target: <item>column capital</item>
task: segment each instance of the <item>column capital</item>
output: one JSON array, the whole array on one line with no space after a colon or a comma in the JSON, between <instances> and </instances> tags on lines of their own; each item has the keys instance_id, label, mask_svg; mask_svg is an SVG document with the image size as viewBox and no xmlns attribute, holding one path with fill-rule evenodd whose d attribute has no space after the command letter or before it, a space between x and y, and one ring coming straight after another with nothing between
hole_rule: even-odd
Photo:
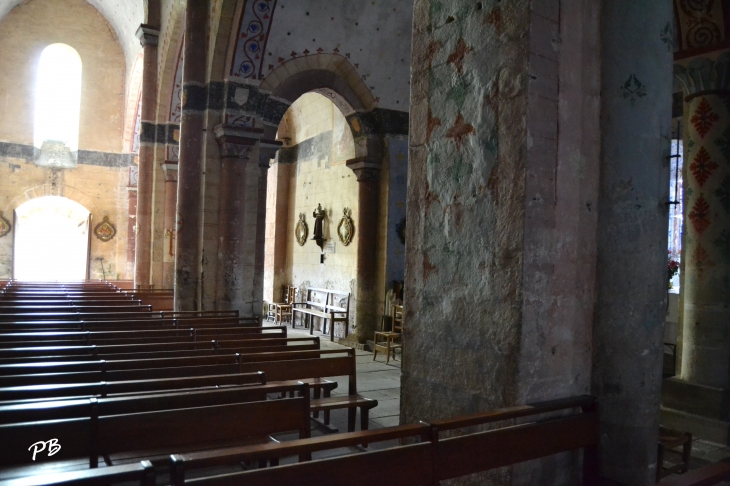
<instances>
[{"instance_id":1,"label":"column capital","mask_svg":"<svg viewBox=\"0 0 730 486\"><path fill-rule=\"evenodd\" d=\"M379 160L372 157L366 157L359 157L347 160L346 163L347 167L351 169L355 174L358 182L367 182L380 180L380 173L382 166Z\"/></svg>"},{"instance_id":2,"label":"column capital","mask_svg":"<svg viewBox=\"0 0 730 486\"><path fill-rule=\"evenodd\" d=\"M277 152L282 146L282 142L273 140L261 139L259 145L259 166L268 169L270 166L270 160L275 157Z\"/></svg>"},{"instance_id":3,"label":"column capital","mask_svg":"<svg viewBox=\"0 0 730 486\"><path fill-rule=\"evenodd\" d=\"M220 148L221 154L221 158L248 160L252 151L263 135L263 129L233 126L229 125L219 125L214 128L215 136Z\"/></svg>"},{"instance_id":4,"label":"column capital","mask_svg":"<svg viewBox=\"0 0 730 486\"><path fill-rule=\"evenodd\" d=\"M177 182L178 172L178 162L174 161L166 160L161 165L162 169L164 173L166 182Z\"/></svg>"},{"instance_id":5,"label":"column capital","mask_svg":"<svg viewBox=\"0 0 730 486\"><path fill-rule=\"evenodd\" d=\"M139 39L142 46L149 45L154 46L158 45L160 31L147 24L141 24L137 30L136 37Z\"/></svg>"},{"instance_id":6,"label":"column capital","mask_svg":"<svg viewBox=\"0 0 730 486\"><path fill-rule=\"evenodd\" d=\"M683 90L686 97L693 97L693 96L711 92L718 93L723 92L730 93L730 53L724 53L714 60L706 58L696 58L692 60L685 66L674 64L674 70L675 86L679 87Z\"/></svg>"}]
</instances>

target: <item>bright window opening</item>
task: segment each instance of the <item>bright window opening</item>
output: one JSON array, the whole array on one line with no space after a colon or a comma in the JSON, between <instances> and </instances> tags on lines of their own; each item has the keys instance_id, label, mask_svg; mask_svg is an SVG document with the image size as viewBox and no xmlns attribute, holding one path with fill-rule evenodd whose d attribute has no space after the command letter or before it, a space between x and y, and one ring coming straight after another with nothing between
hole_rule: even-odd
<instances>
[{"instance_id":1,"label":"bright window opening","mask_svg":"<svg viewBox=\"0 0 730 486\"><path fill-rule=\"evenodd\" d=\"M16 210L16 216L14 262L14 278L27 281L73 281L86 279L88 264L89 224L89 211L83 206L69 199L56 196L48 196L34 199L20 205Z\"/></svg>"},{"instance_id":2,"label":"bright window opening","mask_svg":"<svg viewBox=\"0 0 730 486\"><path fill-rule=\"evenodd\" d=\"M40 153L37 163L44 166L75 166L78 148L82 66L81 60L76 50L66 44L52 44L45 48L40 57L35 93L34 144Z\"/></svg>"}]
</instances>

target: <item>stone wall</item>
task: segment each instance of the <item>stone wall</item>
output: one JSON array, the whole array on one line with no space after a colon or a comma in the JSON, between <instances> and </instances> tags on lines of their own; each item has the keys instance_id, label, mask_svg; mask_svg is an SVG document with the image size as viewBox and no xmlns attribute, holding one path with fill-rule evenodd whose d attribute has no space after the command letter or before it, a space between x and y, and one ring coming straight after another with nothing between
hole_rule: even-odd
<instances>
[{"instance_id":1,"label":"stone wall","mask_svg":"<svg viewBox=\"0 0 730 486\"><path fill-rule=\"evenodd\" d=\"M292 283L304 291L307 286L352 292L351 307L354 311L355 283L357 264L357 241L353 240L347 247L337 238L337 228L345 207L351 210L357 231L358 188L355 173L345 165L346 160L354 157L354 145L351 131L343 115L330 100L316 93L307 93L291 105L280 126L279 138L289 138L288 147L280 151L269 180L268 207L274 209L277 204L287 204L286 231L281 237L286 239L286 256L283 269L275 269L273 264L274 240L282 233L274 233L274 227L281 222L274 222L270 211L267 227L267 257L265 265L265 301L280 300L281 285ZM320 203L327 214L323 226L325 241L325 264L320 263L321 250L312 239L314 227L313 212ZM294 233L300 214L304 214L310 231L304 247L297 244ZM283 176L289 172L288 196L276 193L278 181L273 180L276 175ZM289 171L280 167L291 164ZM274 274L279 274L275 284Z\"/></svg>"},{"instance_id":2,"label":"stone wall","mask_svg":"<svg viewBox=\"0 0 730 486\"><path fill-rule=\"evenodd\" d=\"M0 209L11 223L14 210L25 201L47 195L64 196L85 206L92 213L92 228L106 216L117 229L116 236L108 243L91 236L90 278L102 278L101 257L107 278L130 278L127 266L128 202L129 166L134 164L134 155L122 153L125 81L125 57L113 30L96 9L83 0L35 0L20 5L10 12L0 24L0 96L4 115L0 121ZM66 43L78 51L82 62L82 85L78 165L72 169L41 168L35 165L33 152L35 79L37 66L42 50L49 45L56 42ZM0 239L0 277L6 278L12 275L12 248L13 232Z\"/></svg>"}]
</instances>

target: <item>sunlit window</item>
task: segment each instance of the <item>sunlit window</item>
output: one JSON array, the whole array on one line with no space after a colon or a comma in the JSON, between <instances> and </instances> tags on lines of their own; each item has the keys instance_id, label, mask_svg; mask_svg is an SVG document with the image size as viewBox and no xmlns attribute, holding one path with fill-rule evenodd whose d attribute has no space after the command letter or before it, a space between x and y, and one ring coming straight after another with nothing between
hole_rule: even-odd
<instances>
[{"instance_id":1,"label":"sunlit window","mask_svg":"<svg viewBox=\"0 0 730 486\"><path fill-rule=\"evenodd\" d=\"M76 50L66 44L52 44L45 48L41 55L38 69L35 94L34 145L41 152L37 164L67 166L70 156L75 164L78 147L82 65L81 60Z\"/></svg>"}]
</instances>

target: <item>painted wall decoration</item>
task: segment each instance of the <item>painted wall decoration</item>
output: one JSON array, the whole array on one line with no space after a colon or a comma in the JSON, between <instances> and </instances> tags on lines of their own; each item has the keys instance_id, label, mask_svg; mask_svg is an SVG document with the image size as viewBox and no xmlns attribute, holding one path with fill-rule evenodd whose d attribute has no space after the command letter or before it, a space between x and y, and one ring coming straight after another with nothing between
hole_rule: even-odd
<instances>
[{"instance_id":1,"label":"painted wall decoration","mask_svg":"<svg viewBox=\"0 0 730 486\"><path fill-rule=\"evenodd\" d=\"M678 53L675 58L681 58L706 52L728 46L728 23L725 2L714 0L675 0L675 23L677 30Z\"/></svg>"},{"instance_id":2,"label":"painted wall decoration","mask_svg":"<svg viewBox=\"0 0 730 486\"><path fill-rule=\"evenodd\" d=\"M97 225L94 229L94 233L97 238L104 242L108 242L114 237L116 233L116 229L114 225L109 222L108 216L104 216L103 221Z\"/></svg>"},{"instance_id":3,"label":"painted wall decoration","mask_svg":"<svg viewBox=\"0 0 730 486\"><path fill-rule=\"evenodd\" d=\"M3 216L3 212L0 211L0 238L6 236L11 230L11 225L9 221Z\"/></svg>"},{"instance_id":4,"label":"painted wall decoration","mask_svg":"<svg viewBox=\"0 0 730 486\"><path fill-rule=\"evenodd\" d=\"M261 68L264 61L264 54L268 38L268 33L272 22L277 0L254 0L246 3L239 28L237 45L230 76L248 79L262 79Z\"/></svg>"},{"instance_id":5,"label":"painted wall decoration","mask_svg":"<svg viewBox=\"0 0 730 486\"><path fill-rule=\"evenodd\" d=\"M230 72L232 78L262 80L287 61L316 54L337 54L342 56L359 74L380 107L404 111L408 109L410 96L410 62L413 4L411 0L394 0L371 2L354 2L350 0L259 0L247 2L239 29L237 45Z\"/></svg>"},{"instance_id":6,"label":"painted wall decoration","mask_svg":"<svg viewBox=\"0 0 730 486\"><path fill-rule=\"evenodd\" d=\"M295 236L299 245L302 246L306 243L308 235L308 226L305 220L305 214L301 213L299 216L299 220L296 225L295 230Z\"/></svg>"},{"instance_id":7,"label":"painted wall decoration","mask_svg":"<svg viewBox=\"0 0 730 486\"><path fill-rule=\"evenodd\" d=\"M341 242L347 247L351 242L354 234L354 223L351 217L351 210L348 208L343 208L343 215L339 223L337 230L338 236Z\"/></svg>"}]
</instances>

